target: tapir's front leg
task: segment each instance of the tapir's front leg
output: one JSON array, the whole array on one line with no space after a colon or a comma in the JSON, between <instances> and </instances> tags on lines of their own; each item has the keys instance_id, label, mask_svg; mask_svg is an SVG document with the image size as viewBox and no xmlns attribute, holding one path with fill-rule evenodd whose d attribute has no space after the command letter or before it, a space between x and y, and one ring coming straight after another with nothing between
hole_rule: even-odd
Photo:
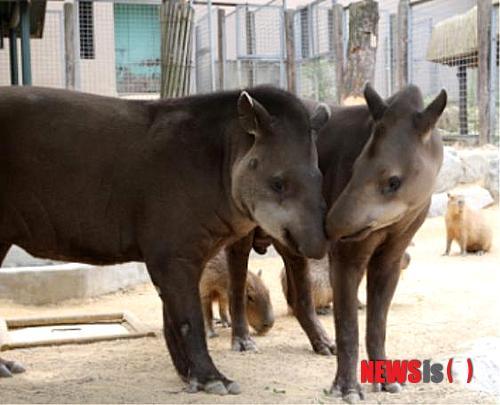
<instances>
[{"instance_id":1,"label":"tapir's front leg","mask_svg":"<svg viewBox=\"0 0 500 405\"><path fill-rule=\"evenodd\" d=\"M188 391L195 392L201 389L209 393L222 394L235 394L240 392L238 384L229 380L218 371L208 353L205 335L203 318L198 286L202 270L202 264L186 259L191 255L183 255L183 258L146 258L147 266L154 283L160 290L164 306L164 328L167 345L176 368L180 376L189 384Z\"/></svg>"},{"instance_id":2,"label":"tapir's front leg","mask_svg":"<svg viewBox=\"0 0 500 405\"><path fill-rule=\"evenodd\" d=\"M360 281L366 268L367 256L356 257L353 249L336 247L330 254L330 278L333 290L335 327L337 351L337 372L331 388L331 393L342 397L347 403L353 403L364 397L357 379L357 369L359 345L358 316L358 302L357 293Z\"/></svg>"},{"instance_id":3,"label":"tapir's front leg","mask_svg":"<svg viewBox=\"0 0 500 405\"><path fill-rule=\"evenodd\" d=\"M386 360L385 344L387 317L389 308L399 279L401 258L400 252L381 252L383 253L373 257L368 265L367 282L367 321L366 344L369 360ZM384 390L388 392L395 393L401 391L401 385L397 382L387 382L383 384L374 383L374 391Z\"/></svg>"},{"instance_id":4,"label":"tapir's front leg","mask_svg":"<svg viewBox=\"0 0 500 405\"><path fill-rule=\"evenodd\" d=\"M293 255L285 248L276 242L274 245L284 260L287 274L288 288L288 293L287 302L291 305L295 315L301 326L306 333L310 341L314 351L319 354L326 355L335 354L335 346L326 333L317 316L314 306L311 293L311 285L308 267L306 258L299 256Z\"/></svg>"},{"instance_id":5,"label":"tapir's front leg","mask_svg":"<svg viewBox=\"0 0 500 405\"><path fill-rule=\"evenodd\" d=\"M230 277L230 306L232 333L232 350L239 351L255 351L257 348L253 340L250 336L246 311L246 303L245 298L246 288L246 282L248 267L248 259L252 246L254 233L250 231L250 234L231 245L226 247L227 261Z\"/></svg>"}]
</instances>

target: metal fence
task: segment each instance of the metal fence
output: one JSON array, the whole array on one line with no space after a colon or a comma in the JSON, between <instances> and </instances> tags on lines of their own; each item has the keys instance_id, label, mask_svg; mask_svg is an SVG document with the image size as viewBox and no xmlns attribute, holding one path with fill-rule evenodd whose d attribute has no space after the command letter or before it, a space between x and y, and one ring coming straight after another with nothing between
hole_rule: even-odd
<instances>
[{"instance_id":1,"label":"metal fence","mask_svg":"<svg viewBox=\"0 0 500 405\"><path fill-rule=\"evenodd\" d=\"M287 60L286 0L273 0L262 4L233 4L224 8L212 6L210 1L196 7L193 51L191 93L199 93L265 84L293 88L302 97L320 100L338 100L337 77L338 66L333 47L335 24L341 25L347 42L350 0L315 0L294 10L292 17L294 51L293 62L295 68L294 83L286 83L291 60ZM67 57L68 41L64 20L71 17L74 27L74 36L71 48L75 74L74 88L98 94L132 97L158 97L161 75L160 51L161 33L159 14L160 0L74 0L72 16L68 16L62 1L48 1L43 38L33 39L31 48L33 84L54 87L68 87ZM408 81L419 85L427 101L444 87L449 93L449 104L438 126L444 136L476 136L479 130L477 94L478 60L477 51L464 49L468 46L477 47L474 9L477 0L421 0L410 2L408 16ZM374 86L385 97L397 91L396 69L396 47L400 40L397 27L397 0L380 0ZM492 12L492 44L490 98L493 133L498 140L499 91L498 86L498 1ZM4 40L4 49L0 49L0 85L9 84L8 40ZM334 20L332 11L335 3L344 5L342 21Z\"/></svg>"}]
</instances>

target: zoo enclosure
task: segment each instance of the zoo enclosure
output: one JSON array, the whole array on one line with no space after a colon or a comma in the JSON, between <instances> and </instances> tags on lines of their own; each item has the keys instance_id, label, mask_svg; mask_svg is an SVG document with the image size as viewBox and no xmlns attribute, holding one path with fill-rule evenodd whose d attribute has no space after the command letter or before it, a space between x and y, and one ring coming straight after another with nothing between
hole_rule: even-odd
<instances>
[{"instance_id":1,"label":"zoo enclosure","mask_svg":"<svg viewBox=\"0 0 500 405\"><path fill-rule=\"evenodd\" d=\"M203 1L195 2L195 21L191 67L191 94L223 89L231 89L263 84L272 84L295 91L299 96L319 100L339 100L342 78L339 68L346 51L349 26L349 0L317 0L288 11L285 0L273 0L262 4L232 4L226 8ZM43 38L32 40L31 52L33 84L54 87L67 87L95 93L123 97L158 98L161 76L161 43L160 0L75 0L74 2L48 1ZM476 0L379 0L378 5L379 14L374 81L375 88L384 96L389 96L405 82L418 84L427 102L444 86L450 95L448 107L438 127L445 137L475 138L480 133L478 74L481 62L477 50ZM491 9L490 56L487 63L491 78L486 84L488 91L489 125L496 143L499 135L498 120L499 108L498 79L498 1L494 1ZM0 84L9 84L8 39L4 39L4 49L0 49Z\"/></svg>"}]
</instances>

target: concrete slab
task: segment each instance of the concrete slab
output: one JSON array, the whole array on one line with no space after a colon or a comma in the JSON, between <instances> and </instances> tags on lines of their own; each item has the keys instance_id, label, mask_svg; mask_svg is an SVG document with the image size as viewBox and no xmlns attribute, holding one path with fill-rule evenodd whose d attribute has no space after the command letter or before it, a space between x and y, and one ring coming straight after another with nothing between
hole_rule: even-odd
<instances>
[{"instance_id":1,"label":"concrete slab","mask_svg":"<svg viewBox=\"0 0 500 405\"><path fill-rule=\"evenodd\" d=\"M18 303L31 305L50 304L73 298L88 298L112 292L146 282L150 280L144 265L140 263L129 263L110 266L94 266L76 263L70 263L41 266L6 268L0 269L0 298L11 299Z\"/></svg>"}]
</instances>

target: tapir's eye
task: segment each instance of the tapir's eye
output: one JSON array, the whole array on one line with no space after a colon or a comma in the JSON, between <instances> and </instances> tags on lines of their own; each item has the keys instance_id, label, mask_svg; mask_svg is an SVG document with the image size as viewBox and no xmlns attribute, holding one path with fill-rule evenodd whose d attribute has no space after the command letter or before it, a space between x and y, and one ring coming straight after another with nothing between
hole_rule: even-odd
<instances>
[{"instance_id":1,"label":"tapir's eye","mask_svg":"<svg viewBox=\"0 0 500 405\"><path fill-rule=\"evenodd\" d=\"M285 190L285 184L282 178L278 177L276 177L271 180L271 187L275 192L280 194L284 192Z\"/></svg>"},{"instance_id":2,"label":"tapir's eye","mask_svg":"<svg viewBox=\"0 0 500 405\"><path fill-rule=\"evenodd\" d=\"M382 192L385 195L394 193L400 188L401 184L401 178L397 176L391 176L388 180L386 186L383 187Z\"/></svg>"}]
</instances>

